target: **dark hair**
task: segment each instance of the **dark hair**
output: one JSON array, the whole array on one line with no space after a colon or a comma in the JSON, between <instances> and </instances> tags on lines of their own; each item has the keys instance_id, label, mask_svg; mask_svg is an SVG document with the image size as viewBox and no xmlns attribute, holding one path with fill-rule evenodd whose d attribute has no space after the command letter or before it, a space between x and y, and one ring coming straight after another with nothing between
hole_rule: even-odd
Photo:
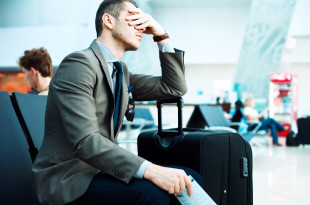
<instances>
[{"instance_id":1,"label":"dark hair","mask_svg":"<svg viewBox=\"0 0 310 205\"><path fill-rule=\"evenodd\" d=\"M239 98L235 103L235 108L238 109L245 107L244 106L241 100Z\"/></svg>"},{"instance_id":2,"label":"dark hair","mask_svg":"<svg viewBox=\"0 0 310 205\"><path fill-rule=\"evenodd\" d=\"M132 0L104 0L100 5L97 11L95 21L97 36L98 38L101 34L103 29L103 23L102 18L103 14L107 13L111 15L117 19L119 18L119 15L122 9L123 4L124 2L128 2L132 4L136 7L138 8L137 4Z\"/></svg>"},{"instance_id":3,"label":"dark hair","mask_svg":"<svg viewBox=\"0 0 310 205\"><path fill-rule=\"evenodd\" d=\"M41 73L42 77L51 77L53 73L53 70L51 58L49 54L45 48L42 47L38 49L35 48L31 50L28 50L24 51L24 55L20 57L18 62L19 66L24 68L28 70L32 67L37 70Z\"/></svg>"}]
</instances>

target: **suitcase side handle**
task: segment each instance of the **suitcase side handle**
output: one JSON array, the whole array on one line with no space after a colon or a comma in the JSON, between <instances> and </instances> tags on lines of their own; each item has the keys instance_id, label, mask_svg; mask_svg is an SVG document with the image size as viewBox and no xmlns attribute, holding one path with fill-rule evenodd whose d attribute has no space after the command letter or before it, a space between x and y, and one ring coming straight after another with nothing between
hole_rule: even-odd
<instances>
[{"instance_id":1,"label":"suitcase side handle","mask_svg":"<svg viewBox=\"0 0 310 205\"><path fill-rule=\"evenodd\" d=\"M184 105L184 102L182 98L181 97L177 98L164 100L159 100L157 101L158 115L158 134L161 138L162 136L163 131L162 128L162 108L163 104L175 104L176 102L178 109L178 135L182 135L183 133L183 124L182 113L182 109Z\"/></svg>"}]
</instances>

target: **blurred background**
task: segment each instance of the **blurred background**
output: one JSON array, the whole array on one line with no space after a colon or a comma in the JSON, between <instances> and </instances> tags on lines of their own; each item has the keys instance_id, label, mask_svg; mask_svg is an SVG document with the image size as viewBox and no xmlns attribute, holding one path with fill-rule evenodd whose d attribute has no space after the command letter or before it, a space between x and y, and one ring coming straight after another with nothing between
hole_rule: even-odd
<instances>
[{"instance_id":1,"label":"blurred background","mask_svg":"<svg viewBox=\"0 0 310 205\"><path fill-rule=\"evenodd\" d=\"M185 51L186 78L188 87L188 91L184 98L185 103L192 106L185 116L185 120L189 118L194 105L201 104L229 104L233 111L235 101L250 96L254 97L257 110L262 111L265 107L269 107L269 116L292 125L299 118L310 115L310 94L308 90L310 86L310 0L160 0L136 0L140 8L154 17L170 34L172 43L174 47ZM58 66L64 57L72 52L87 48L96 36L94 18L101 0L0 0L0 90L28 93L32 91L24 79L24 75L17 63L19 57L23 55L24 51L34 48L45 47L51 55L54 71ZM309 173L310 167L299 168L298 164L310 164L309 157L309 150L303 150L301 156L297 153L301 150L287 151L285 147L277 150L267 147L261 156L265 158L256 158L254 170L254 204L305 204L310 200L304 191L300 195L300 190L305 190L310 181ZM151 36L144 35L140 49L136 52L127 52L122 59L128 66L131 72L160 75L157 45L153 41ZM275 161L268 161L272 171L262 172L266 167L266 158L275 158ZM282 184L287 175L291 170L294 174L289 177L291 183ZM167 122L176 122L175 114ZM156 107L151 113L156 117ZM282 187L286 188L277 192L273 191ZM293 187L290 191L286 187ZM283 168L278 171L277 167ZM261 186L257 184L267 184Z\"/></svg>"},{"instance_id":2,"label":"blurred background","mask_svg":"<svg viewBox=\"0 0 310 205\"><path fill-rule=\"evenodd\" d=\"M298 74L298 98L302 98L298 104L298 116L303 116L310 113L310 107L306 105L310 99L307 89L310 85L310 81L306 78L310 75L310 1L304 0L205 0L137 0L138 5L146 12L150 13L171 35L171 41L175 47L186 51L185 57L186 75L189 90L184 98L187 103L213 103L219 96L221 101L233 102L245 92L252 93L263 106L269 103L270 74L274 72L286 72ZM23 75L16 62L25 50L43 46L49 51L55 70L63 58L71 52L86 48L96 36L94 21L96 11L101 0L0 0L0 89L3 90L27 92L29 88L23 80ZM137 73L160 74L157 47L152 41L150 36L144 35L141 48L138 52L128 52L123 59L128 65L131 71Z\"/></svg>"}]
</instances>

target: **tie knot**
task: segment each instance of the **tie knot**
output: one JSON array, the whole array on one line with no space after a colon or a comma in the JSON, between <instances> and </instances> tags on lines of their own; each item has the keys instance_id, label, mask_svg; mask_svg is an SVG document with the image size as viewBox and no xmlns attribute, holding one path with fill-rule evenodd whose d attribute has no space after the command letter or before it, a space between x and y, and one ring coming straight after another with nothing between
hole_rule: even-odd
<instances>
[{"instance_id":1,"label":"tie knot","mask_svg":"<svg viewBox=\"0 0 310 205\"><path fill-rule=\"evenodd\" d=\"M113 61L114 66L114 70L115 68L117 72L118 72L122 71L122 67L120 62L118 61L114 62Z\"/></svg>"}]
</instances>

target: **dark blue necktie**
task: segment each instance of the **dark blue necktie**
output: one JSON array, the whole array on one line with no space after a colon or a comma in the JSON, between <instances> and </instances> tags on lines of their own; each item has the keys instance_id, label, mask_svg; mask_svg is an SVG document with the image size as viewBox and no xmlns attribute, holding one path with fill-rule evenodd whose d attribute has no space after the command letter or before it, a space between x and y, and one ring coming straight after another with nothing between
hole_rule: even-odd
<instances>
[{"instance_id":1,"label":"dark blue necktie","mask_svg":"<svg viewBox=\"0 0 310 205\"><path fill-rule=\"evenodd\" d=\"M120 105L121 96L122 78L123 74L122 70L122 66L121 66L120 62L116 61L118 62L113 62L114 66L114 69L116 69L116 75L115 92L114 96L115 100L115 104L114 119L114 130L116 127L119 115Z\"/></svg>"}]
</instances>

